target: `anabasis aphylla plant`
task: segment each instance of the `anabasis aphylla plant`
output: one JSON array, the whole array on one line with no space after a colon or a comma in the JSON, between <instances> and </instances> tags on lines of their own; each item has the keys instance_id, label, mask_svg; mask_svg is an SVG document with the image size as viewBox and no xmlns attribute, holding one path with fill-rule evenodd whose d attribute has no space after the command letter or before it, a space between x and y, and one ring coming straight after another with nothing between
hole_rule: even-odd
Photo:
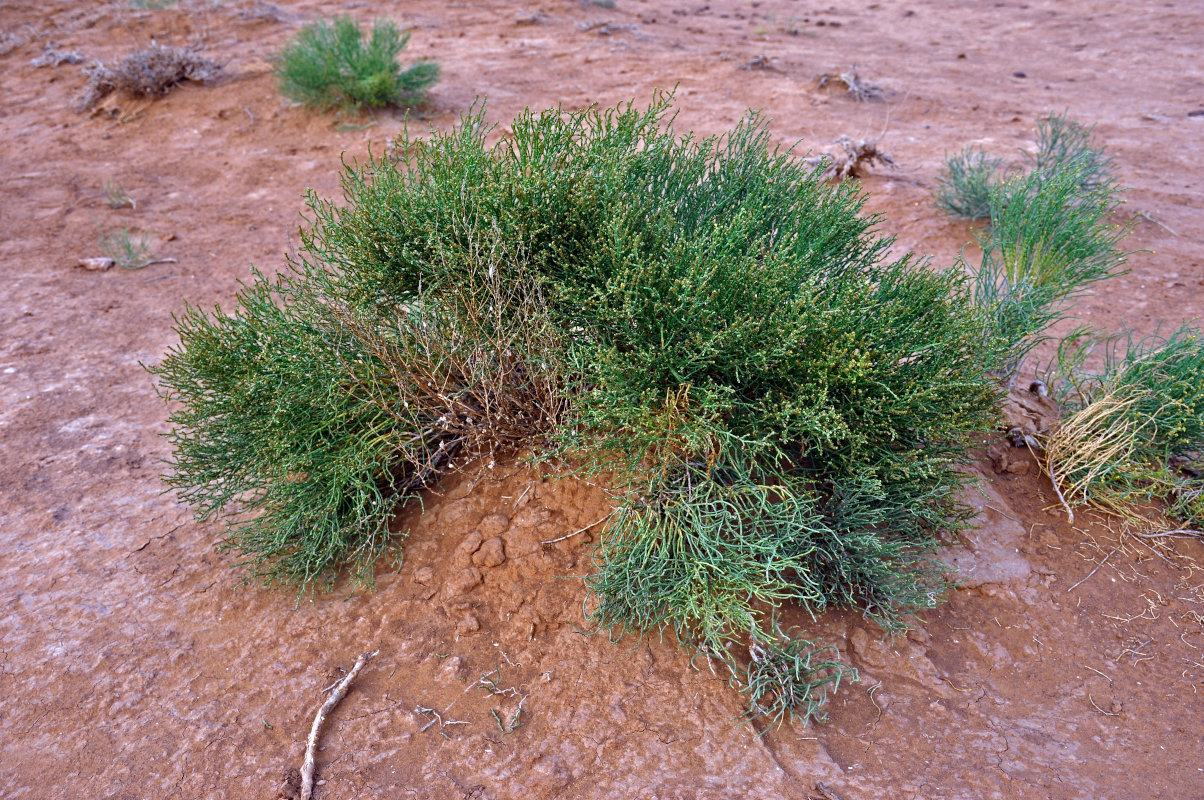
<instances>
[{"instance_id":1,"label":"anabasis aphylla plant","mask_svg":"<svg viewBox=\"0 0 1204 800\"><path fill-rule=\"evenodd\" d=\"M230 313L189 308L179 321L180 343L155 370L174 410L172 483L201 516L224 515L230 523L227 541L266 582L326 585L345 567L368 581L377 558L402 546L387 523L421 489L474 460L520 449L562 456L581 474L608 477L618 506L594 553L588 606L594 625L615 634L669 629L700 656L719 661L748 696L750 716L817 718L826 691L854 673L821 644L782 630L781 608L855 607L890 631L906 627L909 613L932 606L949 585L949 571L934 555L939 539L961 531L972 513L958 498L976 436L995 422L1001 392L997 375L1039 328L1010 325L1002 303L960 264L943 269L912 257L893 258L854 184L831 185L792 154L772 147L762 119L754 115L720 138L674 133L667 98L644 109L526 112L495 145L480 110L468 113L452 131L399 139L393 157L345 166L342 206L309 195L312 224L289 271L274 280L256 273ZM1042 281L1012 269L1010 243L986 267L1016 284ZM1046 184L1012 194L1015 205L1043 198ZM1052 289L1028 301L1059 303L1067 293Z\"/></svg>"}]
</instances>

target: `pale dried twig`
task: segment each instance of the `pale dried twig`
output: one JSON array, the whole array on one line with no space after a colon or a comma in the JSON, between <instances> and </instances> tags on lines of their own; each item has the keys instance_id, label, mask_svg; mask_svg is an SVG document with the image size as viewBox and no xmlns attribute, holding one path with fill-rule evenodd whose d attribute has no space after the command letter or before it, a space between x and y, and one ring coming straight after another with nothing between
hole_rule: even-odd
<instances>
[{"instance_id":1,"label":"pale dried twig","mask_svg":"<svg viewBox=\"0 0 1204 800\"><path fill-rule=\"evenodd\" d=\"M367 661L377 654L380 650L369 653L364 653L359 656L352 668L340 682L336 684L332 693L319 709L316 715L308 738L306 750L301 772L302 784L300 800L311 800L314 782L314 775L316 767L315 756L321 728L330 712L346 695L351 683Z\"/></svg>"},{"instance_id":2,"label":"pale dried twig","mask_svg":"<svg viewBox=\"0 0 1204 800\"><path fill-rule=\"evenodd\" d=\"M1067 589L1067 593L1078 587L1080 585L1085 582L1097 572L1119 548L1118 546L1112 549L1096 566L1088 575Z\"/></svg>"},{"instance_id":3,"label":"pale dried twig","mask_svg":"<svg viewBox=\"0 0 1204 800\"><path fill-rule=\"evenodd\" d=\"M563 536L548 540L543 541L540 543L545 545L555 543L576 536L589 530L613 516L613 511L607 515L584 527Z\"/></svg>"}]
</instances>

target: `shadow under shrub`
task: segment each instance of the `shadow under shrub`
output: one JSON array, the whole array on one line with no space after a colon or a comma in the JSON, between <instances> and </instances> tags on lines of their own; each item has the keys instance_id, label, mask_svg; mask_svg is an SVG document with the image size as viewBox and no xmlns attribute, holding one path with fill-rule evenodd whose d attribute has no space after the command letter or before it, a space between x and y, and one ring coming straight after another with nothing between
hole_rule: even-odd
<instances>
[{"instance_id":1,"label":"shadow under shrub","mask_svg":"<svg viewBox=\"0 0 1204 800\"><path fill-rule=\"evenodd\" d=\"M156 370L165 396L173 401L174 487L204 515L230 516L228 545L244 553L259 578L303 584L331 580L345 564L368 580L373 560L398 544L386 525L398 506L466 461L517 447L566 457L584 473L613 475L620 506L596 551L588 606L595 624L616 634L672 627L682 643L727 666L734 682L749 691L749 715L818 717L824 691L850 672L837 661L815 658L824 647L782 633L775 609L796 602L815 612L833 605L859 608L891 630L910 612L934 605L948 581L932 553L939 538L963 528L969 512L956 499L973 436L994 421L1000 389L990 373L1011 351L976 305L966 273L889 255L854 187L830 185L788 153L774 150L756 116L718 139L675 135L663 98L647 108L527 113L512 123L513 135L490 147L482 113L469 113L454 130L398 142L407 164L381 158L345 166L342 205L309 197L314 222L290 271L274 281L257 274L230 312L191 309L177 322L181 341Z\"/></svg>"}]
</instances>

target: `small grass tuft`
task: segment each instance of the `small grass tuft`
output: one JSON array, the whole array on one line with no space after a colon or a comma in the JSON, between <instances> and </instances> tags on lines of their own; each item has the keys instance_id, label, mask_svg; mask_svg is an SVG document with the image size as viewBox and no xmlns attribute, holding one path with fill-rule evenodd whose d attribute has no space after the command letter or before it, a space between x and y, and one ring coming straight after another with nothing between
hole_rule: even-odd
<instances>
[{"instance_id":1,"label":"small grass tuft","mask_svg":"<svg viewBox=\"0 0 1204 800\"><path fill-rule=\"evenodd\" d=\"M946 212L966 217L989 219L989 225L977 234L983 257L977 268L961 261L974 276L976 302L992 318L996 334L1010 345L1012 352L1000 373L1010 381L1023 359L1053 323L1065 317L1068 304L1094 284L1121 273L1130 254L1118 248L1132 225L1112 222L1119 205L1120 187L1111 175L1111 160L1091 141L1088 129L1055 115L1038 121L1038 152L1029 171L1007 171L1001 160L972 149L948 159L936 193L936 204Z\"/></svg>"},{"instance_id":2,"label":"small grass tuft","mask_svg":"<svg viewBox=\"0 0 1204 800\"><path fill-rule=\"evenodd\" d=\"M1141 519L1131 509L1134 504L1154 501L1167 504L1169 515L1197 526L1204 524L1204 506L1201 502L1204 476L1195 465L1204 451L1204 338L1198 329L1183 326L1168 337L1155 337L1135 342L1129 334L1106 339L1105 369L1095 374L1081 374L1081 351L1091 343L1080 339L1062 354L1062 376L1054 386L1072 412L1045 441L1044 462L1068 510L1086 504L1106 509L1134 521Z\"/></svg>"},{"instance_id":3,"label":"small grass tuft","mask_svg":"<svg viewBox=\"0 0 1204 800\"><path fill-rule=\"evenodd\" d=\"M790 636L779 631L775 641L750 644L749 661L736 683L749 699L745 717L750 720L763 719L767 724L764 733L785 721L800 717L805 720L821 721L827 718L823 708L829 692L838 690L842 680L859 681L857 671L836 660L821 660L825 651L834 657L839 654L833 646L821 646L803 638Z\"/></svg>"},{"instance_id":4,"label":"small grass tuft","mask_svg":"<svg viewBox=\"0 0 1204 800\"><path fill-rule=\"evenodd\" d=\"M112 209L119 209L127 206L132 209L136 209L136 202L126 191L122 185L114 179L110 179L105 182L103 189L104 194L108 207Z\"/></svg>"},{"instance_id":5,"label":"small grass tuft","mask_svg":"<svg viewBox=\"0 0 1204 800\"><path fill-rule=\"evenodd\" d=\"M391 105L405 107L418 105L425 99L427 89L439 79L440 67L435 62L419 61L403 70L396 59L409 41L410 33L399 31L395 23L386 19L375 20L367 40L355 21L349 17L339 17L330 22L318 21L304 27L293 41L284 47L276 58L276 73L280 92L292 100L323 110L333 109L356 110L364 107L379 108Z\"/></svg>"},{"instance_id":6,"label":"small grass tuft","mask_svg":"<svg viewBox=\"0 0 1204 800\"><path fill-rule=\"evenodd\" d=\"M948 158L942 173L937 180L936 204L940 210L949 215L973 220L989 218L991 209L990 199L991 189L1004 164L1002 159L988 154L979 149L971 148Z\"/></svg>"},{"instance_id":7,"label":"small grass tuft","mask_svg":"<svg viewBox=\"0 0 1204 800\"><path fill-rule=\"evenodd\" d=\"M1112 180L1113 168L1112 160L1095 140L1093 129L1071 120L1067 115L1052 114L1037 121L1037 154L1029 157L1035 171L1047 173L1055 172L1067 165L1075 165L1078 179L1082 188L1091 191Z\"/></svg>"},{"instance_id":8,"label":"small grass tuft","mask_svg":"<svg viewBox=\"0 0 1204 800\"><path fill-rule=\"evenodd\" d=\"M113 230L101 232L98 243L101 251L106 257L111 258L116 266L128 270L142 269L151 263L149 241L145 234L134 234L124 226Z\"/></svg>"}]
</instances>

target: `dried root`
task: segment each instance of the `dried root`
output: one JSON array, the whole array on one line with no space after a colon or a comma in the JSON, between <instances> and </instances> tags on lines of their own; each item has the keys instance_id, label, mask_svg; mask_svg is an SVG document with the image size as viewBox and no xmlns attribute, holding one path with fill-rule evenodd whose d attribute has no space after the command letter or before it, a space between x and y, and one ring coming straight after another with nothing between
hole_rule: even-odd
<instances>
[{"instance_id":1,"label":"dried root","mask_svg":"<svg viewBox=\"0 0 1204 800\"><path fill-rule=\"evenodd\" d=\"M860 78L854 66L843 72L821 74L816 80L816 87L822 89L831 86L843 85L849 97L857 102L880 101L884 99L884 92L879 86L870 83Z\"/></svg>"},{"instance_id":2,"label":"dried root","mask_svg":"<svg viewBox=\"0 0 1204 800\"><path fill-rule=\"evenodd\" d=\"M840 180L863 177L868 167L875 162L894 168L898 166L891 156L878 149L878 140L874 139L855 140L843 135L836 140L845 152L841 155L826 153L805 159L804 162L816 168L826 163L827 167L822 175L825 180Z\"/></svg>"},{"instance_id":3,"label":"dried root","mask_svg":"<svg viewBox=\"0 0 1204 800\"><path fill-rule=\"evenodd\" d=\"M84 68L89 80L87 86L75 105L75 110L82 113L89 110L110 93L120 91L135 97L152 97L164 95L183 81L205 82L214 79L221 68L219 64L201 56L192 50L152 45L130 55L114 68L109 68L98 62Z\"/></svg>"}]
</instances>

